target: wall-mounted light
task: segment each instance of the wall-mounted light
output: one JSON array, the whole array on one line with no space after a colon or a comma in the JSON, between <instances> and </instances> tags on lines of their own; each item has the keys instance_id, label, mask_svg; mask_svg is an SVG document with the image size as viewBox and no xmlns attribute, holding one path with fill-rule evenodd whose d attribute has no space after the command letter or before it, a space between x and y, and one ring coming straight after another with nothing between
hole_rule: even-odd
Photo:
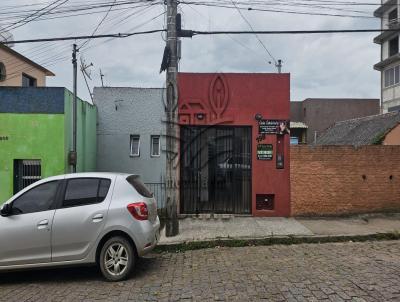
<instances>
[{"instance_id":1,"label":"wall-mounted light","mask_svg":"<svg viewBox=\"0 0 400 302\"><path fill-rule=\"evenodd\" d=\"M203 120L205 116L203 113L198 113L197 112L196 117L198 120Z\"/></svg>"},{"instance_id":2,"label":"wall-mounted light","mask_svg":"<svg viewBox=\"0 0 400 302\"><path fill-rule=\"evenodd\" d=\"M255 120L260 121L264 118L263 117L260 113L257 113L255 116Z\"/></svg>"}]
</instances>

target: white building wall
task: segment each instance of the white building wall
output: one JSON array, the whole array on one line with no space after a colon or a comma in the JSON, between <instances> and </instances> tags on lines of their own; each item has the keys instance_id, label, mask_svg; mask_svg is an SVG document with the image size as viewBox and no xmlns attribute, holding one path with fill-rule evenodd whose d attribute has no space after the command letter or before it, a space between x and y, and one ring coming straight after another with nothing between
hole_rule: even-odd
<instances>
[{"instance_id":1,"label":"white building wall","mask_svg":"<svg viewBox=\"0 0 400 302\"><path fill-rule=\"evenodd\" d=\"M381 28L383 29L387 29L389 28L388 23L389 20L388 15L389 17L389 12L386 12L381 19Z\"/></svg>"},{"instance_id":2,"label":"white building wall","mask_svg":"<svg viewBox=\"0 0 400 302\"><path fill-rule=\"evenodd\" d=\"M140 174L144 182L149 183L159 183L165 180L166 154L165 126L164 89L160 88L152 88L96 87L94 90L94 101L98 109L97 144L97 170L137 174ZM130 135L140 135L140 156L134 157L130 156ZM158 157L152 157L150 153L151 149L151 135L156 135L161 137L161 155Z\"/></svg>"},{"instance_id":3,"label":"white building wall","mask_svg":"<svg viewBox=\"0 0 400 302\"><path fill-rule=\"evenodd\" d=\"M400 85L392 87L384 89L383 89L382 93L383 101L383 113L384 113L388 112L388 108L394 107L400 105Z\"/></svg>"},{"instance_id":4,"label":"white building wall","mask_svg":"<svg viewBox=\"0 0 400 302\"><path fill-rule=\"evenodd\" d=\"M389 43L390 42L386 41L382 44L382 60L384 60L388 58L389 52Z\"/></svg>"}]
</instances>

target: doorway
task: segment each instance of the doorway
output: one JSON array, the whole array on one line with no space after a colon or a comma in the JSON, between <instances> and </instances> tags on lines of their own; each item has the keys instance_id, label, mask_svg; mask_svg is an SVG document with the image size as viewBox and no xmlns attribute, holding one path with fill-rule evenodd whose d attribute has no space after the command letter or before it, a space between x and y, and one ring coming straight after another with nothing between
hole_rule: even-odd
<instances>
[{"instance_id":1,"label":"doorway","mask_svg":"<svg viewBox=\"0 0 400 302\"><path fill-rule=\"evenodd\" d=\"M181 203L181 213L188 214L208 213L225 214L251 214L251 127L221 126L181 126L181 150L180 154L181 184L180 189Z\"/></svg>"}]
</instances>

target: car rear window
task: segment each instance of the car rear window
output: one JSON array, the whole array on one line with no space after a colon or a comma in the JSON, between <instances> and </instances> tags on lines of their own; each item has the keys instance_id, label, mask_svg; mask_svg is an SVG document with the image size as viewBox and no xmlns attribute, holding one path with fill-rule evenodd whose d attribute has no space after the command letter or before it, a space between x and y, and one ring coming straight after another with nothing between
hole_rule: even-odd
<instances>
[{"instance_id":1,"label":"car rear window","mask_svg":"<svg viewBox=\"0 0 400 302\"><path fill-rule=\"evenodd\" d=\"M128 176L126 179L131 186L141 195L144 197L149 198L153 197L153 195L142 182L140 179L140 177L136 175L130 175L132 176Z\"/></svg>"}]
</instances>

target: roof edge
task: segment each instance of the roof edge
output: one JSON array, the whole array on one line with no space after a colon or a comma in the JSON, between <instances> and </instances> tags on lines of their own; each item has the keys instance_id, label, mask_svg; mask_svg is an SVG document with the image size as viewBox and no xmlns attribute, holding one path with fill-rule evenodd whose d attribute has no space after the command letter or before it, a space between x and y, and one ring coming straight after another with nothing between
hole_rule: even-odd
<instances>
[{"instance_id":1,"label":"roof edge","mask_svg":"<svg viewBox=\"0 0 400 302\"><path fill-rule=\"evenodd\" d=\"M0 44L0 48L8 52L24 61L29 64L39 69L44 72L46 76L55 76L55 74L53 72L38 64L16 51L5 45L1 43Z\"/></svg>"}]
</instances>

